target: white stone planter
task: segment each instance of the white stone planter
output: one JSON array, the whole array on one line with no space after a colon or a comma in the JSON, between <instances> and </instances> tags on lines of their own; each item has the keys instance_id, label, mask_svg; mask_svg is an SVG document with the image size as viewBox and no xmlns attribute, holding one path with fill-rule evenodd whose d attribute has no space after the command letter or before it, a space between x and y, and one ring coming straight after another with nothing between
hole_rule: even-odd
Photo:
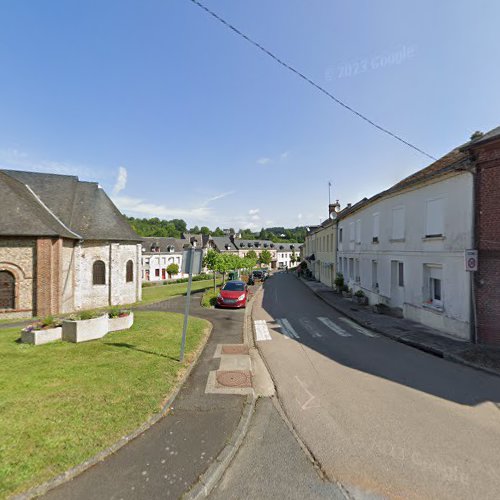
<instances>
[{"instance_id":1,"label":"white stone planter","mask_svg":"<svg viewBox=\"0 0 500 500\"><path fill-rule=\"evenodd\" d=\"M108 333L108 321L109 319L107 314L97 318L85 320L63 320L62 331L62 339L66 341L77 343L101 338Z\"/></svg>"},{"instance_id":2,"label":"white stone planter","mask_svg":"<svg viewBox=\"0 0 500 500\"><path fill-rule=\"evenodd\" d=\"M134 316L133 312L129 312L131 313L126 316L120 317L109 318L108 325L108 330L109 332L129 329L133 324L134 320Z\"/></svg>"},{"instance_id":3,"label":"white stone planter","mask_svg":"<svg viewBox=\"0 0 500 500\"><path fill-rule=\"evenodd\" d=\"M41 330L34 330L29 332L21 331L21 341L24 343L28 343L36 345L44 344L58 340L62 339L62 327L58 327L54 328Z\"/></svg>"}]
</instances>

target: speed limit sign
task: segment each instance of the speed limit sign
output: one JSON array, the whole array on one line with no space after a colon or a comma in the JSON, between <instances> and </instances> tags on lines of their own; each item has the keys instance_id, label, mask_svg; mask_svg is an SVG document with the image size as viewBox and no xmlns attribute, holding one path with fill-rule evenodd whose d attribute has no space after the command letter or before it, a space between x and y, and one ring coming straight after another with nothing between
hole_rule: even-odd
<instances>
[{"instance_id":1,"label":"speed limit sign","mask_svg":"<svg viewBox=\"0 0 500 500\"><path fill-rule=\"evenodd\" d=\"M477 250L465 250L465 255L464 253L465 261L465 270L470 272L474 272L478 270L478 254Z\"/></svg>"}]
</instances>

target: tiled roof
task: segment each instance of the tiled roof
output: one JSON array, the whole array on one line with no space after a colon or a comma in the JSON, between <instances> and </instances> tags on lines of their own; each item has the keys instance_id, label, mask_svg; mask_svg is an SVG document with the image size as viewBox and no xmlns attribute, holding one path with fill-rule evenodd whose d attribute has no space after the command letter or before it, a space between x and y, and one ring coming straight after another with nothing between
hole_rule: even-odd
<instances>
[{"instance_id":1,"label":"tiled roof","mask_svg":"<svg viewBox=\"0 0 500 500\"><path fill-rule=\"evenodd\" d=\"M468 156L463 150L463 146L453 150L428 166L403 179L388 189L377 194L369 198L365 198L350 207L347 207L340 211L337 218L341 219L369 204L379 199L396 193L409 187L416 186L431 179L452 171L464 169L468 161Z\"/></svg>"},{"instance_id":2,"label":"tiled roof","mask_svg":"<svg viewBox=\"0 0 500 500\"><path fill-rule=\"evenodd\" d=\"M139 242L140 238L135 232L104 191L97 183L79 181L77 177L73 176L6 170L0 170L0 234L4 236L10 235L15 236L29 235L34 236L59 236L67 238L91 240L134 241Z\"/></svg>"},{"instance_id":3,"label":"tiled roof","mask_svg":"<svg viewBox=\"0 0 500 500\"><path fill-rule=\"evenodd\" d=\"M189 241L185 239L182 239L170 237L144 237L142 242L143 254L156 253L171 253L171 248L176 253L183 253L184 247L189 245ZM152 249L154 247L159 247L159 252L153 252Z\"/></svg>"}]
</instances>

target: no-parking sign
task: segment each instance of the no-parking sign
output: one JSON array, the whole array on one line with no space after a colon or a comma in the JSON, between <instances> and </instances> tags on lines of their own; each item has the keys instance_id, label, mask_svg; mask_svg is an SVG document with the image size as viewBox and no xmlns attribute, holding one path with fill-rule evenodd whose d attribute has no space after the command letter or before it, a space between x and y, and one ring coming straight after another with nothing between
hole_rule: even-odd
<instances>
[{"instance_id":1,"label":"no-parking sign","mask_svg":"<svg viewBox=\"0 0 500 500\"><path fill-rule=\"evenodd\" d=\"M478 270L478 251L476 250L465 250L464 254L465 262L465 270L470 272L474 272Z\"/></svg>"}]
</instances>

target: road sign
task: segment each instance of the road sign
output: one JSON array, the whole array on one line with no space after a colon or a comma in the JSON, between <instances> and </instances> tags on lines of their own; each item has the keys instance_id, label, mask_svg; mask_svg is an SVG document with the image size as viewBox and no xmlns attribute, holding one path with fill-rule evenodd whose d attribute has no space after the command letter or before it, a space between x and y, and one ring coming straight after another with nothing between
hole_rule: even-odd
<instances>
[{"instance_id":1,"label":"road sign","mask_svg":"<svg viewBox=\"0 0 500 500\"><path fill-rule=\"evenodd\" d=\"M478 270L478 251L476 250L465 250L464 254L465 262L465 270L469 272L474 272Z\"/></svg>"},{"instance_id":2,"label":"road sign","mask_svg":"<svg viewBox=\"0 0 500 500\"><path fill-rule=\"evenodd\" d=\"M203 262L203 249L197 249L191 248L183 251L182 267L181 272L184 274L200 274L202 270ZM191 251L191 260L188 256Z\"/></svg>"}]
</instances>

